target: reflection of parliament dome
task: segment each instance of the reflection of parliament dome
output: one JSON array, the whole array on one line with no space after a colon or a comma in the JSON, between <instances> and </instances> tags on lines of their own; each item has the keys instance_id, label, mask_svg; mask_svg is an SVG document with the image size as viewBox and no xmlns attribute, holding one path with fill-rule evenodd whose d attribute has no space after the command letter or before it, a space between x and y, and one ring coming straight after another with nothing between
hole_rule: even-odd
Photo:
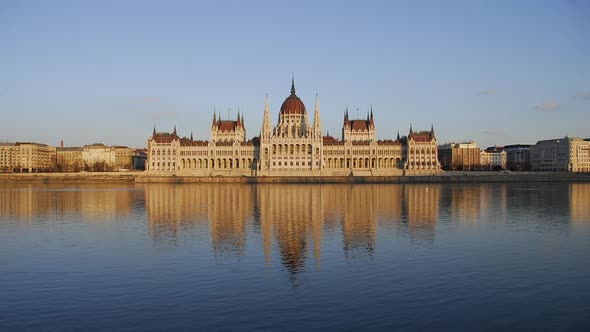
<instances>
[{"instance_id":1,"label":"reflection of parliament dome","mask_svg":"<svg viewBox=\"0 0 590 332\"><path fill-rule=\"evenodd\" d=\"M291 94L283 103L280 109L280 114L306 114L306 110L304 105L300 98L295 94L294 79L292 81Z\"/></svg>"}]
</instances>

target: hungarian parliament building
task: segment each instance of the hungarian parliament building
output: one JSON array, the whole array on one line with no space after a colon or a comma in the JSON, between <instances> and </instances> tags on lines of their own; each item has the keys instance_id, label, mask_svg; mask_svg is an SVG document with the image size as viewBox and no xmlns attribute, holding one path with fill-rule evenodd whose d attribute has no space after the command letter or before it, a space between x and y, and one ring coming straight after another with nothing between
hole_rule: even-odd
<instances>
[{"instance_id":1,"label":"hungarian parliament building","mask_svg":"<svg viewBox=\"0 0 590 332\"><path fill-rule=\"evenodd\" d=\"M278 125L272 127L267 95L260 135L247 141L243 115L238 114L236 120L222 120L213 113L209 141L194 140L192 134L188 137L179 136L175 127L172 133L157 132L155 126L152 136L148 138L148 158L146 162L146 173L167 175L224 176L382 176L431 175L440 173L441 169L437 155L437 142L433 128L423 131L414 131L410 125L408 136L397 135L397 139L377 140L375 123L372 110L364 119L350 119L347 110L344 115L341 137L323 136L319 102L316 94L315 108L311 124L304 104L296 94L295 86L292 80L291 92L280 108Z\"/></svg>"}]
</instances>

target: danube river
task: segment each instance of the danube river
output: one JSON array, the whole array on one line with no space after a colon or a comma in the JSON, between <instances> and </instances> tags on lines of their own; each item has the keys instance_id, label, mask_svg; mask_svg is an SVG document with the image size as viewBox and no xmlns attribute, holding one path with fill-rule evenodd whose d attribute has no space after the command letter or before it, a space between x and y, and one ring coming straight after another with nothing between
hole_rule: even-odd
<instances>
[{"instance_id":1,"label":"danube river","mask_svg":"<svg viewBox=\"0 0 590 332\"><path fill-rule=\"evenodd\" d=\"M140 185L32 185L0 184L0 330L161 330L180 329L203 330L248 330L323 329L366 330L416 329L425 330L590 330L590 183L513 183L509 184L317 185L158 184Z\"/></svg>"}]
</instances>

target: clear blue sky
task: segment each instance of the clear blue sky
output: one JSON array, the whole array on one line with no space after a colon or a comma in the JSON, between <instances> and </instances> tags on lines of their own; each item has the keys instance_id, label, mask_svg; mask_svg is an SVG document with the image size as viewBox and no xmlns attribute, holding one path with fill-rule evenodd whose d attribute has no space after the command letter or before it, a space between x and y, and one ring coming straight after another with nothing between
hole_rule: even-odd
<instances>
[{"instance_id":1,"label":"clear blue sky","mask_svg":"<svg viewBox=\"0 0 590 332\"><path fill-rule=\"evenodd\" d=\"M0 0L0 141L37 141L57 145L63 139L68 146L98 142L143 147L155 124L160 131L171 130L176 123L181 136L194 131L195 138L208 139L213 108L235 117L238 108L244 113L248 137L258 135L262 123L265 93L269 94L272 121L276 123L279 106L289 94L291 73L295 74L297 93L307 106L309 117L313 117L314 95L319 93L324 132L340 135L343 112L348 105L351 116L364 116L372 104L379 138L393 138L398 130L405 134L411 122L415 129L435 127L439 142L475 139L480 146L535 142L539 139L568 135L590 137L590 0L506 1L283 1L24 1Z\"/></svg>"}]
</instances>

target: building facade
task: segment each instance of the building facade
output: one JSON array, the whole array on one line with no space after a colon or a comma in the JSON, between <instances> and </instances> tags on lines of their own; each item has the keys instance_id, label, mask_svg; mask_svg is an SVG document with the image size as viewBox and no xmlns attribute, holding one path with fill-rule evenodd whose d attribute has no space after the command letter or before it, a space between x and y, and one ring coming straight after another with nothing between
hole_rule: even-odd
<instances>
[{"instance_id":1,"label":"building facade","mask_svg":"<svg viewBox=\"0 0 590 332\"><path fill-rule=\"evenodd\" d=\"M56 170L60 172L78 172L84 170L84 163L82 155L83 148L79 147L65 147L61 146L56 149L57 157L57 161Z\"/></svg>"},{"instance_id":2,"label":"building facade","mask_svg":"<svg viewBox=\"0 0 590 332\"><path fill-rule=\"evenodd\" d=\"M365 119L350 119L347 110L344 115L341 139L323 135L319 101L316 95L313 119L309 118L305 105L296 94L293 80L290 94L281 105L277 124L273 126L270 119L270 110L267 96L265 102L262 126L260 135L247 141L243 115L238 114L236 120L223 120L214 113L209 142L194 140L192 134L188 137L180 137L175 127L172 133L157 132L155 126L152 135L148 139L148 154L146 170L152 173L175 174L190 174L200 176L376 176L387 176L408 174L421 175L437 174L441 172L437 154L437 143L434 130L414 132L411 127L408 135L391 140L377 140L375 120L372 109Z\"/></svg>"},{"instance_id":3,"label":"building facade","mask_svg":"<svg viewBox=\"0 0 590 332\"><path fill-rule=\"evenodd\" d=\"M481 151L475 142L454 143L449 143L438 146L438 154L439 160L444 170L479 170L481 167L480 163Z\"/></svg>"},{"instance_id":4,"label":"building facade","mask_svg":"<svg viewBox=\"0 0 590 332\"><path fill-rule=\"evenodd\" d=\"M56 160L56 148L43 144L31 142L18 142L14 143L0 143L0 172L49 172L55 170Z\"/></svg>"},{"instance_id":5,"label":"building facade","mask_svg":"<svg viewBox=\"0 0 590 332\"><path fill-rule=\"evenodd\" d=\"M113 167L115 171L125 170L129 170L133 169L133 158L136 154L136 150L125 146L113 146L115 157L114 163Z\"/></svg>"},{"instance_id":6,"label":"building facade","mask_svg":"<svg viewBox=\"0 0 590 332\"><path fill-rule=\"evenodd\" d=\"M530 149L531 166L533 170L538 171L584 172L590 172L590 140L577 137L566 137L564 138L539 141L534 145Z\"/></svg>"},{"instance_id":7,"label":"building facade","mask_svg":"<svg viewBox=\"0 0 590 332\"><path fill-rule=\"evenodd\" d=\"M506 165L507 161L506 153L502 147L498 147L494 146L495 147L490 147L480 152L480 164L482 169L487 170L502 170L506 169Z\"/></svg>"},{"instance_id":8,"label":"building facade","mask_svg":"<svg viewBox=\"0 0 590 332\"><path fill-rule=\"evenodd\" d=\"M527 171L531 169L530 156L530 151L531 145L525 144L517 144L513 145L508 145L504 146L504 150L506 153L506 159L507 169L513 171Z\"/></svg>"},{"instance_id":9,"label":"building facade","mask_svg":"<svg viewBox=\"0 0 590 332\"><path fill-rule=\"evenodd\" d=\"M14 143L0 143L0 172L12 172L19 171L20 165L19 160L20 156L19 152L21 148Z\"/></svg>"}]
</instances>

